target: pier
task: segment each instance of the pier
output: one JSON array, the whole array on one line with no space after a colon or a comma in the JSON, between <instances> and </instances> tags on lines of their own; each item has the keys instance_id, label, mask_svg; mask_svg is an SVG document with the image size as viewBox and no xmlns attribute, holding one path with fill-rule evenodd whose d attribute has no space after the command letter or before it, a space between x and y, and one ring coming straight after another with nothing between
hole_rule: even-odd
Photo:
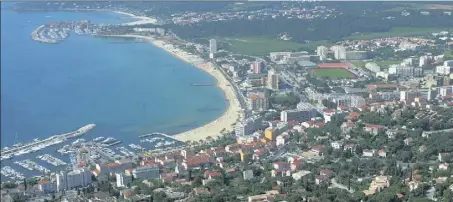
<instances>
[{"instance_id":1,"label":"pier","mask_svg":"<svg viewBox=\"0 0 453 202\"><path fill-rule=\"evenodd\" d=\"M195 83L190 85L194 86L214 86L217 84L199 84L198 84Z\"/></svg>"},{"instance_id":2,"label":"pier","mask_svg":"<svg viewBox=\"0 0 453 202\"><path fill-rule=\"evenodd\" d=\"M57 144L61 143L67 140L68 139L76 137L84 134L88 132L96 126L95 124L89 124L75 131L59 135L52 136L46 139L42 140L35 141L25 144L25 145L12 148L5 149L0 152L2 156L14 154L15 155L20 155L28 153L24 151L29 150L29 152L31 152L33 147L37 146L41 146L40 149L41 149Z\"/></svg>"},{"instance_id":3,"label":"pier","mask_svg":"<svg viewBox=\"0 0 453 202\"><path fill-rule=\"evenodd\" d=\"M152 133L150 134L140 135L139 138L151 137L152 136L157 136L159 135L177 142L183 142L179 140L178 140L175 138L171 136L161 133Z\"/></svg>"}]
</instances>

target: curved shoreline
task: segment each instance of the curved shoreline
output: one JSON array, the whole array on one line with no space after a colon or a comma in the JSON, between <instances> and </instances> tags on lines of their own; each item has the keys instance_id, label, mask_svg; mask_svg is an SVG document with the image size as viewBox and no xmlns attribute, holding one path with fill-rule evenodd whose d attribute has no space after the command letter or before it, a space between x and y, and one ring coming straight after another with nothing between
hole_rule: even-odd
<instances>
[{"instance_id":1,"label":"curved shoreline","mask_svg":"<svg viewBox=\"0 0 453 202\"><path fill-rule=\"evenodd\" d=\"M178 140L186 142L187 141L195 141L204 140L208 137L214 138L221 135L222 130L230 131L235 128L233 126L241 115L241 107L235 93L233 88L229 82L219 70L215 69L215 65L210 62L205 61L201 58L199 56L188 53L183 50L176 48L171 44L164 41L156 39L152 37L137 35L104 35L101 37L113 37L136 38L148 41L155 46L166 51L176 57L208 73L217 80L217 85L222 91L228 103L227 109L225 111L222 115L213 121L199 127L172 136Z\"/></svg>"}]
</instances>

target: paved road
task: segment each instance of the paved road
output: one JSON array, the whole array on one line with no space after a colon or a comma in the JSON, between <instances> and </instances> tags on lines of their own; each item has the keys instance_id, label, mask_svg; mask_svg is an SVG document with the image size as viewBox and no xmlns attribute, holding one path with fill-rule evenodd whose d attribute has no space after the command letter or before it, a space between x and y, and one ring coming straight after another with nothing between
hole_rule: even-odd
<instances>
[{"instance_id":1,"label":"paved road","mask_svg":"<svg viewBox=\"0 0 453 202\"><path fill-rule=\"evenodd\" d=\"M353 193L356 191L352 190L354 189L348 190L347 186L346 186L342 184L337 183L335 178L334 177L331 181L332 185L331 183L331 187L336 188L342 189L348 191L349 193Z\"/></svg>"}]
</instances>

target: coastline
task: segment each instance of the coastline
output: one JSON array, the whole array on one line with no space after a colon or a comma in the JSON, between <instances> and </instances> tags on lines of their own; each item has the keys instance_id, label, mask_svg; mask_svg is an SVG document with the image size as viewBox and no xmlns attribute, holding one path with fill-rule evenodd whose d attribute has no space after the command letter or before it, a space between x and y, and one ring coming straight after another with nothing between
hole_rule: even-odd
<instances>
[{"instance_id":1,"label":"coastline","mask_svg":"<svg viewBox=\"0 0 453 202\"><path fill-rule=\"evenodd\" d=\"M212 76L216 78L218 87L222 90L228 104L227 108L223 114L215 120L202 126L172 136L177 139L184 142L189 141L193 142L195 141L204 140L208 137L214 138L221 135L220 130L230 131L234 130L233 126L241 115L241 111L242 109L234 91L229 82L218 69L217 71L214 65L210 62L205 61L197 55L190 54L183 50L176 48L171 44L164 41L156 39L152 37L137 35L105 35L101 37L113 37L136 38L148 41L155 46L164 50L176 57L208 73Z\"/></svg>"}]
</instances>

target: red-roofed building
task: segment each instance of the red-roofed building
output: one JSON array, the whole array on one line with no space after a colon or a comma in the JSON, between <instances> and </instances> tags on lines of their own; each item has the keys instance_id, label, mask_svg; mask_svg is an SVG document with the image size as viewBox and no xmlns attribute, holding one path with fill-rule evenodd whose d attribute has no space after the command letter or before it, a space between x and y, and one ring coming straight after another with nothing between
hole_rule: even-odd
<instances>
[{"instance_id":1,"label":"red-roofed building","mask_svg":"<svg viewBox=\"0 0 453 202\"><path fill-rule=\"evenodd\" d=\"M328 176L321 175L317 175L319 176L316 176L315 181L317 185L319 185L323 183L328 183L330 181Z\"/></svg>"},{"instance_id":2,"label":"red-roofed building","mask_svg":"<svg viewBox=\"0 0 453 202\"><path fill-rule=\"evenodd\" d=\"M324 150L324 147L322 146L317 145L319 146L312 146L310 151L314 153L316 153L320 156L321 156Z\"/></svg>"},{"instance_id":3,"label":"red-roofed building","mask_svg":"<svg viewBox=\"0 0 453 202\"><path fill-rule=\"evenodd\" d=\"M208 179L213 179L219 177L223 176L222 175L222 173L221 172L211 171L205 171L204 173L204 177Z\"/></svg>"},{"instance_id":4,"label":"red-roofed building","mask_svg":"<svg viewBox=\"0 0 453 202\"><path fill-rule=\"evenodd\" d=\"M342 111L346 111L350 108L342 105L338 105L340 106L337 106L337 110Z\"/></svg>"},{"instance_id":5,"label":"red-roofed building","mask_svg":"<svg viewBox=\"0 0 453 202\"><path fill-rule=\"evenodd\" d=\"M274 169L277 169L290 168L290 164L286 162L277 162L273 163L273 165Z\"/></svg>"},{"instance_id":6,"label":"red-roofed building","mask_svg":"<svg viewBox=\"0 0 453 202\"><path fill-rule=\"evenodd\" d=\"M310 121L302 122L304 123L300 124L306 128L313 128L313 127L315 123L315 121L309 120Z\"/></svg>"},{"instance_id":7,"label":"red-roofed building","mask_svg":"<svg viewBox=\"0 0 453 202\"><path fill-rule=\"evenodd\" d=\"M326 170L328 169L324 170L320 170L320 175L324 176L328 176L329 178L333 175L333 171L331 170Z\"/></svg>"},{"instance_id":8,"label":"red-roofed building","mask_svg":"<svg viewBox=\"0 0 453 202\"><path fill-rule=\"evenodd\" d=\"M327 123L331 121L332 116L336 114L336 110L332 109L324 109L323 111L323 115L322 113L324 120L324 122Z\"/></svg>"},{"instance_id":9,"label":"red-roofed building","mask_svg":"<svg viewBox=\"0 0 453 202\"><path fill-rule=\"evenodd\" d=\"M160 175L160 179L164 182L171 182L175 180L177 176L177 173L173 172L169 173L165 173Z\"/></svg>"},{"instance_id":10,"label":"red-roofed building","mask_svg":"<svg viewBox=\"0 0 453 202\"><path fill-rule=\"evenodd\" d=\"M351 112L350 114L345 117L345 119L349 120L350 121L357 121L359 119L360 115L360 113L355 112Z\"/></svg>"},{"instance_id":11,"label":"red-roofed building","mask_svg":"<svg viewBox=\"0 0 453 202\"><path fill-rule=\"evenodd\" d=\"M289 176L291 175L291 171L290 173L291 169L289 168L284 168L280 169L275 169L271 171L271 176L274 177L282 177Z\"/></svg>"},{"instance_id":12,"label":"red-roofed building","mask_svg":"<svg viewBox=\"0 0 453 202\"><path fill-rule=\"evenodd\" d=\"M343 122L343 125L342 123L341 128L343 133L348 133L351 129L355 127L355 123L353 122Z\"/></svg>"},{"instance_id":13,"label":"red-roofed building","mask_svg":"<svg viewBox=\"0 0 453 202\"><path fill-rule=\"evenodd\" d=\"M377 134L385 129L385 127L380 125L369 124L365 124L365 126L363 128L364 131L370 133L374 135L378 135Z\"/></svg>"},{"instance_id":14,"label":"red-roofed building","mask_svg":"<svg viewBox=\"0 0 453 202\"><path fill-rule=\"evenodd\" d=\"M185 169L189 169L189 168L193 169L197 169L202 167L204 168L208 168L210 167L212 163L210 157L206 155L201 155L199 156L195 156L184 159L182 166L184 166Z\"/></svg>"},{"instance_id":15,"label":"red-roofed building","mask_svg":"<svg viewBox=\"0 0 453 202\"><path fill-rule=\"evenodd\" d=\"M291 171L295 172L296 171L302 169L302 167L304 164L304 162L303 161L299 159L300 160L296 160L291 163Z\"/></svg>"},{"instance_id":16,"label":"red-roofed building","mask_svg":"<svg viewBox=\"0 0 453 202\"><path fill-rule=\"evenodd\" d=\"M265 151L265 150L266 149L263 148L255 150L253 156L252 154L252 159L255 160L259 160L263 155L264 157Z\"/></svg>"},{"instance_id":17,"label":"red-roofed building","mask_svg":"<svg viewBox=\"0 0 453 202\"><path fill-rule=\"evenodd\" d=\"M325 126L326 124L323 122L316 122L313 127L314 128L321 128Z\"/></svg>"}]
</instances>

